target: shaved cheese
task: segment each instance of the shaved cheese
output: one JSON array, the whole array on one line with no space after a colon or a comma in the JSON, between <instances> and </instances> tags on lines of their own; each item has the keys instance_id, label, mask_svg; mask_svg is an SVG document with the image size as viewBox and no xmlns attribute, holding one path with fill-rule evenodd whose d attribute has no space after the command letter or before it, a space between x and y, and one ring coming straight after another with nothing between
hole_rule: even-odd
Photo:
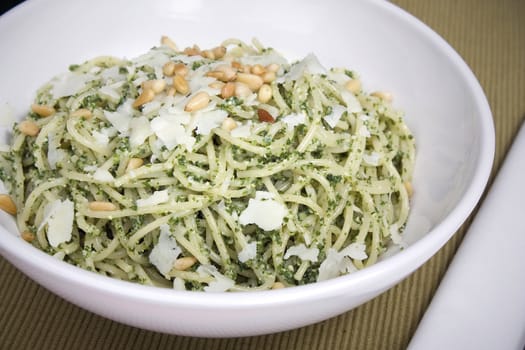
<instances>
[{"instance_id":1,"label":"shaved cheese","mask_svg":"<svg viewBox=\"0 0 525 350\"><path fill-rule=\"evenodd\" d=\"M188 83L190 91L195 92L202 92L202 91L206 92L210 95L215 95L219 94L221 90L219 89L209 87L209 84L216 82L215 78L203 76L204 72L198 74L193 74L189 80ZM207 68L209 67L204 67Z\"/></svg>"},{"instance_id":2,"label":"shaved cheese","mask_svg":"<svg viewBox=\"0 0 525 350\"><path fill-rule=\"evenodd\" d=\"M246 138L250 136L251 132L252 123L250 120L245 123L243 123L237 126L237 127L230 131L230 135L233 137L238 138Z\"/></svg>"},{"instance_id":3,"label":"shaved cheese","mask_svg":"<svg viewBox=\"0 0 525 350\"><path fill-rule=\"evenodd\" d=\"M329 79L336 82L337 84L342 85L344 86L350 79L350 77L343 72L342 71L338 71L330 70L327 74L328 79Z\"/></svg>"},{"instance_id":4,"label":"shaved cheese","mask_svg":"<svg viewBox=\"0 0 525 350\"><path fill-rule=\"evenodd\" d=\"M149 261L156 267L158 271L166 277L173 267L176 260L182 251L174 237L171 236L169 225L165 224L160 226L160 231L159 238L157 243L152 250L149 256Z\"/></svg>"},{"instance_id":5,"label":"shaved cheese","mask_svg":"<svg viewBox=\"0 0 525 350\"><path fill-rule=\"evenodd\" d=\"M340 92L342 98L346 105L348 112L353 113L358 113L362 111L362 107L359 101L355 95L349 91L345 90L341 90Z\"/></svg>"},{"instance_id":6,"label":"shaved cheese","mask_svg":"<svg viewBox=\"0 0 525 350\"><path fill-rule=\"evenodd\" d=\"M182 291L186 290L185 283L184 279L177 277L175 277L173 281L173 289Z\"/></svg>"},{"instance_id":7,"label":"shaved cheese","mask_svg":"<svg viewBox=\"0 0 525 350\"><path fill-rule=\"evenodd\" d=\"M124 136L127 136L129 131L130 125L134 114L134 110L132 106L133 100L127 99L122 105L118 107L116 111L112 112L110 111L104 110L104 115L117 131Z\"/></svg>"},{"instance_id":8,"label":"shaved cheese","mask_svg":"<svg viewBox=\"0 0 525 350\"><path fill-rule=\"evenodd\" d=\"M156 100L154 100L152 101L147 103L142 106L142 113L145 115L149 115L158 111L159 111L162 105L160 101Z\"/></svg>"},{"instance_id":9,"label":"shaved cheese","mask_svg":"<svg viewBox=\"0 0 525 350\"><path fill-rule=\"evenodd\" d=\"M318 258L319 250L317 247L307 248L302 242L301 244L289 247L286 252L284 256L284 259L288 259L292 256L298 256L301 260L306 261L317 262Z\"/></svg>"},{"instance_id":10,"label":"shaved cheese","mask_svg":"<svg viewBox=\"0 0 525 350\"><path fill-rule=\"evenodd\" d=\"M365 250L366 250L366 245L362 243L352 243L340 251L340 254L342 254L349 257L354 259L361 260L365 259L368 257Z\"/></svg>"},{"instance_id":11,"label":"shaved cheese","mask_svg":"<svg viewBox=\"0 0 525 350\"><path fill-rule=\"evenodd\" d=\"M137 69L142 66L149 66L154 69L156 78L159 79L163 77L162 66L169 60L169 56L165 53L159 50L152 50L134 59L134 65Z\"/></svg>"},{"instance_id":12,"label":"shaved cheese","mask_svg":"<svg viewBox=\"0 0 525 350\"><path fill-rule=\"evenodd\" d=\"M337 124L342 116L342 114L348 109L340 105L336 105L332 107L332 112L328 115L323 118L331 128L335 128Z\"/></svg>"},{"instance_id":13,"label":"shaved cheese","mask_svg":"<svg viewBox=\"0 0 525 350\"><path fill-rule=\"evenodd\" d=\"M303 113L293 113L288 115L281 118L282 121L287 124L289 128L293 128L298 125L303 124L305 124L306 120L306 115Z\"/></svg>"},{"instance_id":14,"label":"shaved cheese","mask_svg":"<svg viewBox=\"0 0 525 350\"><path fill-rule=\"evenodd\" d=\"M132 119L130 123L130 135L129 139L131 147L136 147L142 145L149 136L153 134L153 130L151 128L149 120L144 116Z\"/></svg>"},{"instance_id":15,"label":"shaved cheese","mask_svg":"<svg viewBox=\"0 0 525 350\"><path fill-rule=\"evenodd\" d=\"M357 270L355 266L349 258L360 260L366 259L367 255L365 251L366 247L365 244L359 243L353 243L348 246L339 252L332 248L329 247L326 258L320 265L317 281L321 281L337 277L344 273L353 272Z\"/></svg>"},{"instance_id":16,"label":"shaved cheese","mask_svg":"<svg viewBox=\"0 0 525 350\"><path fill-rule=\"evenodd\" d=\"M205 135L209 135L212 129L220 126L224 120L228 115L228 112L221 110L210 110L212 111L199 112L195 112L195 116L196 132L198 134Z\"/></svg>"},{"instance_id":17,"label":"shaved cheese","mask_svg":"<svg viewBox=\"0 0 525 350\"><path fill-rule=\"evenodd\" d=\"M189 123L189 115L182 115L164 114L154 118L151 122L151 128L163 145L170 150L174 149L178 144L184 144L187 150L191 151L196 141L194 137L192 137L190 133L186 132L185 124Z\"/></svg>"},{"instance_id":18,"label":"shaved cheese","mask_svg":"<svg viewBox=\"0 0 525 350\"><path fill-rule=\"evenodd\" d=\"M282 226L283 220L287 213L286 206L276 201L275 201L273 193L262 191L257 191L255 198L249 199L248 207L243 211L239 217L239 221L241 225L255 224L259 227L266 231L276 230Z\"/></svg>"},{"instance_id":19,"label":"shaved cheese","mask_svg":"<svg viewBox=\"0 0 525 350\"><path fill-rule=\"evenodd\" d=\"M243 263L247 261L255 258L257 250L256 251L257 246L257 242L253 241L255 242L248 243L238 254L238 260Z\"/></svg>"},{"instance_id":20,"label":"shaved cheese","mask_svg":"<svg viewBox=\"0 0 525 350\"><path fill-rule=\"evenodd\" d=\"M103 98L115 103L119 102L120 98L121 98L120 94L114 87L108 86L102 86L99 90L99 95Z\"/></svg>"},{"instance_id":21,"label":"shaved cheese","mask_svg":"<svg viewBox=\"0 0 525 350\"><path fill-rule=\"evenodd\" d=\"M115 180L113 176L108 170L99 168L94 172L93 177L94 179L101 182L111 182Z\"/></svg>"},{"instance_id":22,"label":"shaved cheese","mask_svg":"<svg viewBox=\"0 0 525 350\"><path fill-rule=\"evenodd\" d=\"M86 172L93 172L93 173L99 168L95 165L88 165L84 166L83 170Z\"/></svg>"},{"instance_id":23,"label":"shaved cheese","mask_svg":"<svg viewBox=\"0 0 525 350\"><path fill-rule=\"evenodd\" d=\"M399 227L395 224L394 224L390 226L390 230L389 230L391 238L393 243L401 247L402 248L406 248L408 245L403 239L399 232Z\"/></svg>"},{"instance_id":24,"label":"shaved cheese","mask_svg":"<svg viewBox=\"0 0 525 350\"><path fill-rule=\"evenodd\" d=\"M231 279L225 276L219 272L215 266L211 265L202 265L197 268L197 273L203 277L212 275L215 279L209 283L207 287L203 287L205 292L223 292L228 290L234 286L235 282Z\"/></svg>"},{"instance_id":25,"label":"shaved cheese","mask_svg":"<svg viewBox=\"0 0 525 350\"><path fill-rule=\"evenodd\" d=\"M138 208L149 206L152 206L167 202L169 199L169 195L167 190L162 190L160 191L156 191L150 196L146 198L136 200L136 204Z\"/></svg>"},{"instance_id":26,"label":"shaved cheese","mask_svg":"<svg viewBox=\"0 0 525 350\"><path fill-rule=\"evenodd\" d=\"M51 93L55 99L57 99L68 96L74 95L84 88L88 82L94 80L94 76L90 74L77 74L73 72L68 72L54 78L51 82L52 86Z\"/></svg>"},{"instance_id":27,"label":"shaved cheese","mask_svg":"<svg viewBox=\"0 0 525 350\"><path fill-rule=\"evenodd\" d=\"M94 130L92 133L93 138L94 138L96 143L102 146L107 146L109 142L109 136L106 134L105 133Z\"/></svg>"},{"instance_id":28,"label":"shaved cheese","mask_svg":"<svg viewBox=\"0 0 525 350\"><path fill-rule=\"evenodd\" d=\"M113 66L102 71L101 76L103 78L107 81L117 81L124 78L122 74L120 74L120 67L118 66Z\"/></svg>"},{"instance_id":29,"label":"shaved cheese","mask_svg":"<svg viewBox=\"0 0 525 350\"><path fill-rule=\"evenodd\" d=\"M58 199L47 204L44 209L44 218L40 224L38 230L39 231L47 225L46 235L50 245L56 248L62 243L67 242L71 240L72 234L74 214L74 203L68 199L62 201Z\"/></svg>"},{"instance_id":30,"label":"shaved cheese","mask_svg":"<svg viewBox=\"0 0 525 350\"><path fill-rule=\"evenodd\" d=\"M301 77L306 73L313 74L326 74L327 72L326 68L323 67L317 58L312 52L300 61L292 65L291 69L288 73L278 79L278 82L281 82L289 80L297 80Z\"/></svg>"}]
</instances>

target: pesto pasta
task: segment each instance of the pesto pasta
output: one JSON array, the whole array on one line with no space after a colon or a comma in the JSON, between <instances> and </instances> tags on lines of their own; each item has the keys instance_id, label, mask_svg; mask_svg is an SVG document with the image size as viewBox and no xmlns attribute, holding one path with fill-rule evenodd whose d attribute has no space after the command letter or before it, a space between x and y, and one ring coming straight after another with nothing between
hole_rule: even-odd
<instances>
[{"instance_id":1,"label":"pesto pasta","mask_svg":"<svg viewBox=\"0 0 525 350\"><path fill-rule=\"evenodd\" d=\"M180 50L165 36L160 45L133 59L100 57L69 67L69 71L53 78L39 90L27 118L15 125L9 151L0 152L1 176L17 209L17 224L23 238L44 251L79 267L123 280L184 290L223 291L251 291L300 285L337 277L373 265L390 244L403 246L402 233L408 217L415 152L415 142L401 112L392 107L387 93L363 91L358 74L345 68L324 68L313 54L291 64L275 50L254 40L251 45L232 38L207 51L195 46Z\"/></svg>"}]
</instances>

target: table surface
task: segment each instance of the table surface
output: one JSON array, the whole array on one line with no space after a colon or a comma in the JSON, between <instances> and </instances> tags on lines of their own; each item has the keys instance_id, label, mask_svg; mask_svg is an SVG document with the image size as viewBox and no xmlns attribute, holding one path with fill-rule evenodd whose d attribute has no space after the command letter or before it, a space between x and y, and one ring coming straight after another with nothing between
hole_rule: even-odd
<instances>
[{"instance_id":1,"label":"table surface","mask_svg":"<svg viewBox=\"0 0 525 350\"><path fill-rule=\"evenodd\" d=\"M49 292L25 276L0 256L0 349L150 349L171 348L196 350L203 349L405 349L414 333L475 213L437 254L407 279L378 297L355 309L339 316L314 325L286 332L254 337L222 339L193 338L151 332L124 325L98 316L69 303ZM493 113L496 132L496 147L495 160L491 179L495 176L525 116L525 14L525 0L440 0L394 0L393 2L422 20L452 45L470 66L485 91Z\"/></svg>"}]
</instances>

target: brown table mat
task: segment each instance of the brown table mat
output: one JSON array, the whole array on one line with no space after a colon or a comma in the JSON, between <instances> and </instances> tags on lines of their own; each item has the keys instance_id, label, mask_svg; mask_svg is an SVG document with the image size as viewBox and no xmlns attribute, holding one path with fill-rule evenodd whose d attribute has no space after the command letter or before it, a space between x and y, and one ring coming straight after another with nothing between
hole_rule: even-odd
<instances>
[{"instance_id":1,"label":"brown table mat","mask_svg":"<svg viewBox=\"0 0 525 350\"><path fill-rule=\"evenodd\" d=\"M426 264L403 282L371 301L351 311L321 323L287 332L255 337L223 339L204 339L169 335L137 329L108 320L77 307L52 294L27 278L0 256L0 349L155 349L168 348L197 350L202 349L402 349L406 347L465 233L469 220L447 245ZM493 176L499 168L525 114L525 0L440 0L395 0L394 2L423 21L445 38L462 56L477 76L487 96L493 112L496 131L496 152Z\"/></svg>"}]
</instances>

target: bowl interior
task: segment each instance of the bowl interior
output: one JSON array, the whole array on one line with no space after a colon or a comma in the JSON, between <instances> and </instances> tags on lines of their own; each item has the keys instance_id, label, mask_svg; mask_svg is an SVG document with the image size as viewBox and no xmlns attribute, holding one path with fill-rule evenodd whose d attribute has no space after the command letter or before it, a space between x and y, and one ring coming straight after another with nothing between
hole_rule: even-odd
<instances>
[{"instance_id":1,"label":"bowl interior","mask_svg":"<svg viewBox=\"0 0 525 350\"><path fill-rule=\"evenodd\" d=\"M435 253L465 219L481 195L491 167L494 144L490 112L484 96L471 72L458 55L433 32L409 15L384 1L267 1L262 3L225 1L159 1L130 3L96 1L76 2L50 0L26 3L0 19L0 33L10 33L0 36L1 67L0 105L9 104L9 113L5 113L0 124L4 135L8 122L23 117L38 87L54 75L63 71L70 65L100 55L131 57L141 54L158 43L161 35L169 35L181 47L197 44L202 47L216 45L226 38L235 37L248 41L255 36L265 45L276 48L290 58L299 58L313 51L326 67L342 66L355 70L360 74L366 90L385 90L393 93L395 106L405 111L407 123L415 135L417 146L417 157L413 185L415 190L410 218L404 236L410 248L396 255L409 254L411 249L421 249L418 241L427 240L421 254L413 254L412 271ZM0 213L0 250L15 255L21 260L32 249L21 240L9 240L10 246L1 244L17 233L13 218ZM375 269L372 278L378 291L395 281L391 277L381 281L380 270ZM38 13L46 24L37 30L32 21ZM48 257L49 267L59 269L63 264ZM98 30L85 30L95 23ZM54 20L57 12L61 13L60 20ZM405 270L397 279L411 271Z\"/></svg>"}]
</instances>

